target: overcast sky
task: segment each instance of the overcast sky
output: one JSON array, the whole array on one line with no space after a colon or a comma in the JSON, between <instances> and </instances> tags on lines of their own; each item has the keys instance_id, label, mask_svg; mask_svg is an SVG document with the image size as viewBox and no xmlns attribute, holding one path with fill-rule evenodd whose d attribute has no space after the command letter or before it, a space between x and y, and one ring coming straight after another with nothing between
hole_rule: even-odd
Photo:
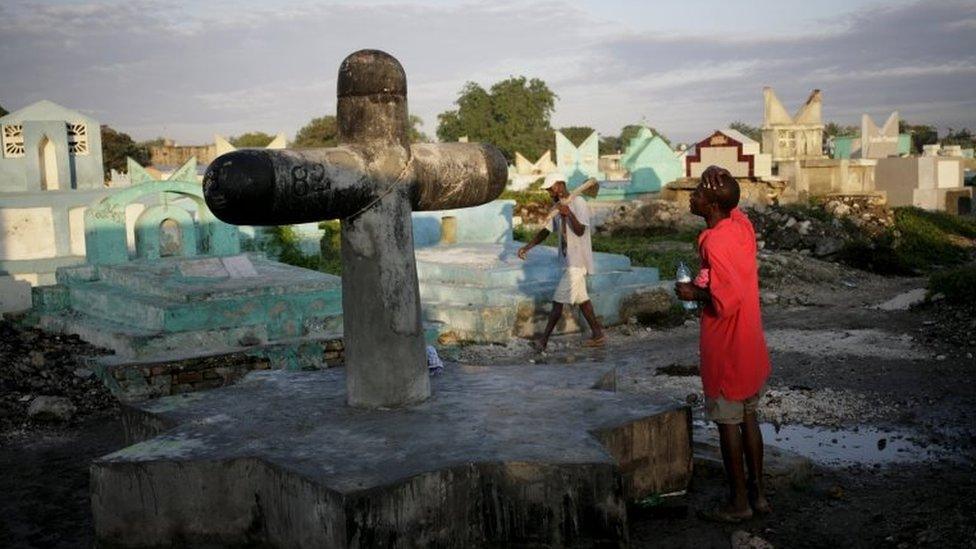
<instances>
[{"instance_id":1,"label":"overcast sky","mask_svg":"<svg viewBox=\"0 0 976 549\"><path fill-rule=\"evenodd\" d=\"M84 112L140 140L166 135L185 145L211 142L213 133L232 135L254 130L291 136L311 118L335 112L335 76L341 58L360 48L378 48L394 54L408 71L410 111L424 118L426 133L435 134L437 114L451 108L465 81L487 85L513 75L542 78L559 97L553 125L589 125L606 134L616 134L624 124L645 121L677 141L695 141L736 119L758 125L762 115L761 86L772 85L789 111L794 113L812 88L823 89L825 120L858 125L861 112L871 113L880 125L893 109L910 122L976 129L976 2L837 0L685 1L630 0L521 2L501 0L423 1L212 0L205 2L153 0L51 1L0 1L0 105L11 111L44 98Z\"/></svg>"}]
</instances>

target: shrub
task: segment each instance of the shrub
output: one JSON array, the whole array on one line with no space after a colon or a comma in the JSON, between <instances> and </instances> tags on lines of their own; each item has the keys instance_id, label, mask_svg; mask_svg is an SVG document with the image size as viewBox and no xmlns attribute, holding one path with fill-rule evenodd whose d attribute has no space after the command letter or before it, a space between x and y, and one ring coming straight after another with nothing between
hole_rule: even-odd
<instances>
[{"instance_id":1,"label":"shrub","mask_svg":"<svg viewBox=\"0 0 976 549\"><path fill-rule=\"evenodd\" d=\"M913 207L895 208L895 223L893 229L872 238L866 237L856 238L849 242L839 256L841 261L854 267L885 275L902 275L928 271L943 266L953 266L967 262L971 257L972 244L967 244L966 240L976 238L976 221L940 212L930 212Z\"/></svg>"},{"instance_id":2,"label":"shrub","mask_svg":"<svg viewBox=\"0 0 976 549\"><path fill-rule=\"evenodd\" d=\"M936 272L931 275L929 281L929 291L930 295L942 293L948 303L976 307L976 265L967 265L962 267Z\"/></svg>"},{"instance_id":3,"label":"shrub","mask_svg":"<svg viewBox=\"0 0 976 549\"><path fill-rule=\"evenodd\" d=\"M302 252L299 243L300 239L292 226L276 226L269 229L269 239L267 246L268 254L283 263L299 267L315 270L319 269L319 257L312 255L307 255Z\"/></svg>"}]
</instances>

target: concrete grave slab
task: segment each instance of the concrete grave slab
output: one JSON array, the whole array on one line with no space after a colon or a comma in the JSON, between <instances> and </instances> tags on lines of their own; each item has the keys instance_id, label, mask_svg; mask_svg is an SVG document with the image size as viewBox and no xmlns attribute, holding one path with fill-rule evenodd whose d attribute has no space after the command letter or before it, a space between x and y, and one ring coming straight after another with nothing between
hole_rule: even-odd
<instances>
[{"instance_id":1,"label":"concrete grave slab","mask_svg":"<svg viewBox=\"0 0 976 549\"><path fill-rule=\"evenodd\" d=\"M434 395L424 403L396 410L369 410L345 405L345 372L340 369L311 372L268 371L251 373L237 385L204 393L167 397L123 409L128 440L141 442L95 461L92 467L92 501L96 533L101 543L123 546L163 546L173 542L236 545L255 543L284 547L441 546L480 546L498 544L572 545L579 543L627 543L626 499L686 489L692 466L690 411L663 399L604 391L609 370L578 366L453 367L431 380Z\"/></svg>"}]
</instances>

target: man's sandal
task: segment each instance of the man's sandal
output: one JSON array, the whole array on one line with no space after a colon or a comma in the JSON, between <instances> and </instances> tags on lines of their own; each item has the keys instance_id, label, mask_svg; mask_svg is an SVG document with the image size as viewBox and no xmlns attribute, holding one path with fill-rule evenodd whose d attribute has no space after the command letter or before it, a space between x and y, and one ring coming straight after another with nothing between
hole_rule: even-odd
<instances>
[{"instance_id":1,"label":"man's sandal","mask_svg":"<svg viewBox=\"0 0 976 549\"><path fill-rule=\"evenodd\" d=\"M701 519L713 522L728 523L738 523L753 518L753 511L748 508L745 512L737 513L725 510L720 507L706 511L699 511L697 514Z\"/></svg>"},{"instance_id":2,"label":"man's sandal","mask_svg":"<svg viewBox=\"0 0 976 549\"><path fill-rule=\"evenodd\" d=\"M587 340L582 343L584 347L598 348L605 347L607 339L605 335L598 338L592 338Z\"/></svg>"}]
</instances>

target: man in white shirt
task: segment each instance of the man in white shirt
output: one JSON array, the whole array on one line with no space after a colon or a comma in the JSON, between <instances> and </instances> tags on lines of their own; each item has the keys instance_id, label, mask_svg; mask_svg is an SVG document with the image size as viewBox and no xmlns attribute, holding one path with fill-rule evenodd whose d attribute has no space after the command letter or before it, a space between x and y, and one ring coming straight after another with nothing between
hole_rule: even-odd
<instances>
[{"instance_id":1,"label":"man in white shirt","mask_svg":"<svg viewBox=\"0 0 976 549\"><path fill-rule=\"evenodd\" d=\"M564 271L553 297L553 305L544 334L537 342L538 350L545 350L552 332L561 316L564 304L578 304L592 332L592 337L583 344L590 347L601 347L605 345L606 339L602 326L596 316L586 288L586 275L594 272L590 230L590 210L583 197L575 196L565 204L561 201L570 197L564 175L555 171L547 175L541 188L547 191L559 210L559 214L553 219L551 226L540 229L531 242L518 249L518 256L524 260L528 251L546 239L552 231L559 236L559 260L564 267Z\"/></svg>"}]
</instances>

